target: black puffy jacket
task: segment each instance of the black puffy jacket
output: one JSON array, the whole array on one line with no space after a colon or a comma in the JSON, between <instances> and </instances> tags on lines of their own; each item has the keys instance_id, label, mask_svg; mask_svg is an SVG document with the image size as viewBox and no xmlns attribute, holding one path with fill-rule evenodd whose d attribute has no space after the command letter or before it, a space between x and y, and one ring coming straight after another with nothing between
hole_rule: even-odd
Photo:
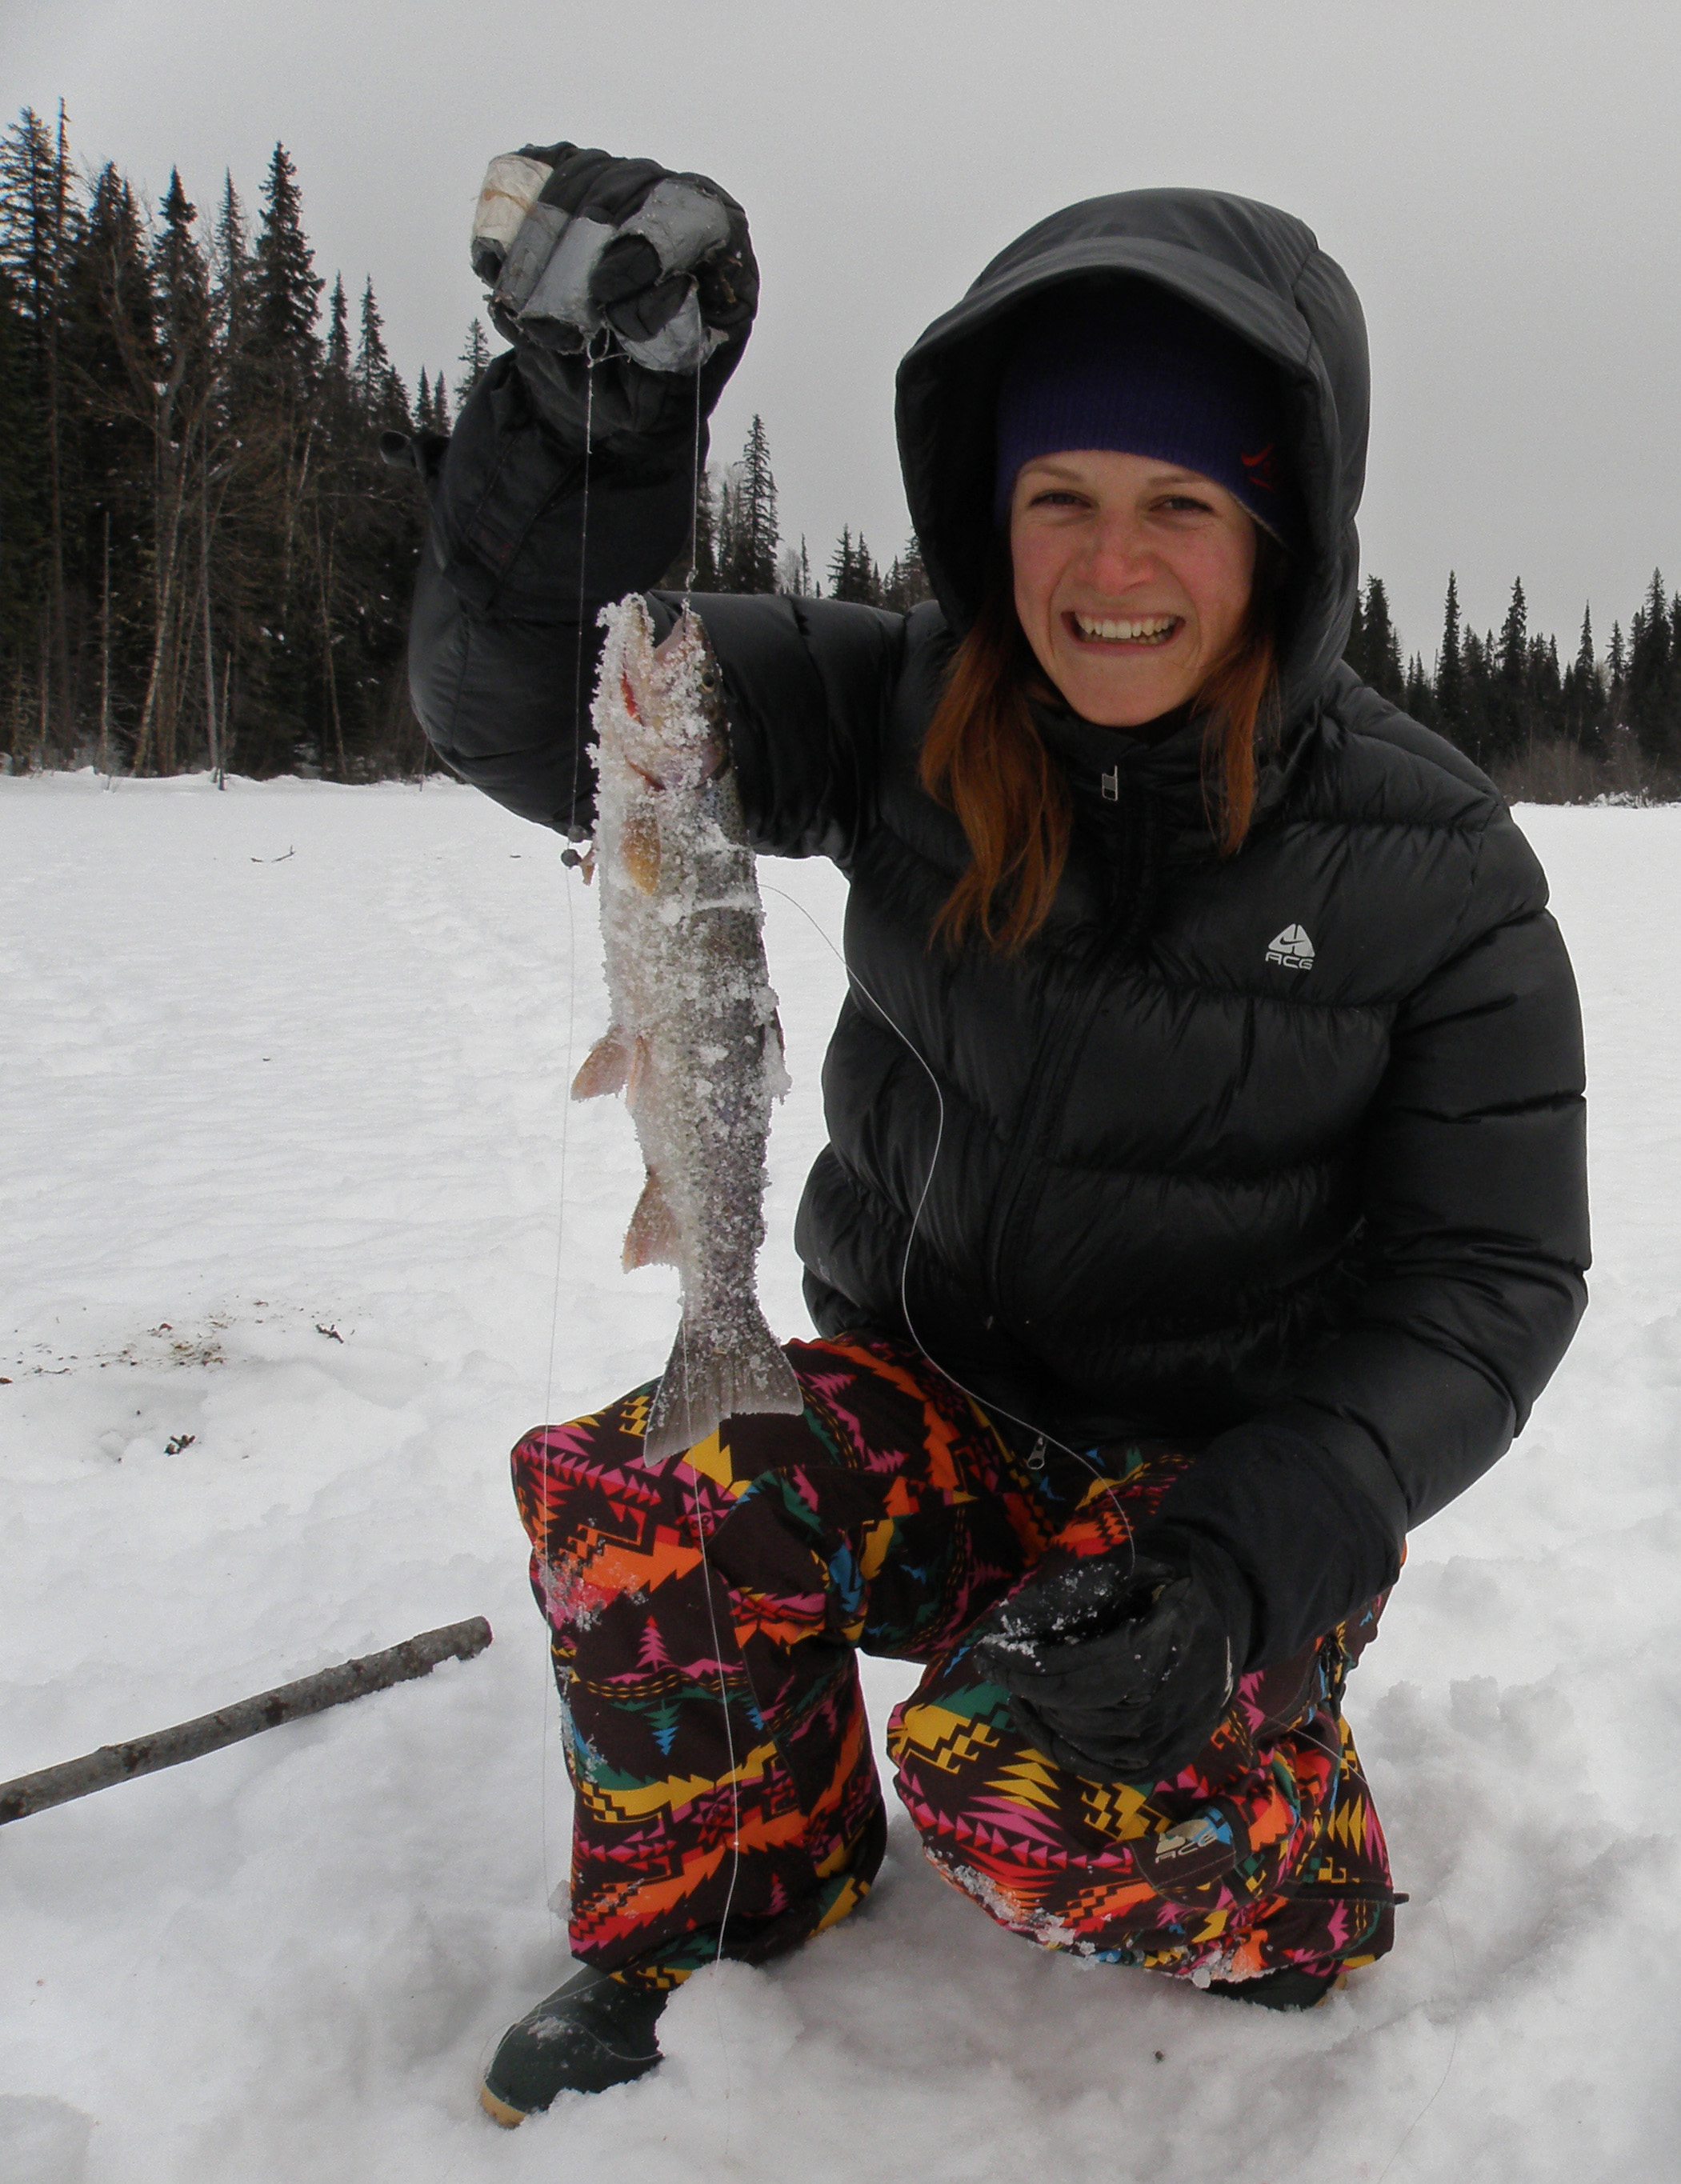
<instances>
[{"instance_id":1,"label":"black puffy jacket","mask_svg":"<svg viewBox=\"0 0 1681 2184\"><path fill-rule=\"evenodd\" d=\"M1569 1341L1585 1301L1583 1078L1577 997L1537 861L1490 784L1459 752L1378 699L1340 663L1355 590L1368 391L1363 324L1353 291L1304 226L1271 209L1207 192L1168 190L1101 198L1056 214L1011 246L911 350L899 374L898 429L911 510L939 601L902 616L824 601L717 596L700 603L724 672L744 805L762 850L833 857L851 880L846 944L853 980L824 1070L830 1141L808 1182L796 1234L818 1327L903 1327L982 1398L1077 1446L1152 1432L1211 1437L1167 1513L1227 1549L1256 1596L1253 1663L1282 1654L1393 1577L1404 1532L1465 1488L1507 1447ZM967 861L961 830L919 787L918 753L954 638L975 607L991 534L991 421L997 370L1018 317L1047 287L1114 273L1153 277L1230 326L1274 363L1287 391L1308 535L1286 621L1281 733L1265 756L1254 826L1237 856L1217 855L1203 816L1197 727L1114 733L1048 712L1041 722L1075 790L1075 847L1051 919L1018 958L929 945L930 922ZM560 827L588 822L589 768L576 744L572 691L589 685L595 604L656 581L687 530L693 445L656 445L594 460L579 628L582 462L538 426L507 358L466 409L438 481L411 655L416 705L436 746L462 773L520 813ZM1099 776L1120 766L1120 798L1099 797Z\"/></svg>"}]
</instances>

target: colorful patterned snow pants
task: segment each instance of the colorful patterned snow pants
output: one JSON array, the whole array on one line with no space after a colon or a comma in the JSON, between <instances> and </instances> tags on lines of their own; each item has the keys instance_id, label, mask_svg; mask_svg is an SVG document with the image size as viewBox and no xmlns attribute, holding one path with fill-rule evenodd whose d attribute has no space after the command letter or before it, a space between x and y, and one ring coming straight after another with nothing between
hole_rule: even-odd
<instances>
[{"instance_id":1,"label":"colorful patterned snow pants","mask_svg":"<svg viewBox=\"0 0 1681 2184\"><path fill-rule=\"evenodd\" d=\"M1198 1979L1243 1979L1291 1965L1317 1973L1370 1961L1391 1947L1393 1901L1382 1836L1340 1707L1343 1676L1374 1630L1382 1600L1298 1656L1244 1678L1208 1747L1184 1773L1146 1791L1074 1776L1031 1747L963 1642L971 1624L1047 1556L1081 1556L1119 1546L1191 1458L1159 1442L1090 1451L1103 1483L1061 1457L1036 1472L929 1362L907 1346L871 1335L786 1346L807 1397L804 1417L740 1417L679 1457L644 1463L645 1389L591 1417L533 1431L513 1451L517 1499L533 1546L532 1582L550 1624L575 1805L571 1945L582 1960L663 1987L723 1953L758 1961L832 1925L863 1900L881 1859L886 1828L854 1656L857 1650L926 1663L918 1691L893 1711L888 1735L898 1790L935 1868L1012 1932L1081 1954Z\"/></svg>"}]
</instances>

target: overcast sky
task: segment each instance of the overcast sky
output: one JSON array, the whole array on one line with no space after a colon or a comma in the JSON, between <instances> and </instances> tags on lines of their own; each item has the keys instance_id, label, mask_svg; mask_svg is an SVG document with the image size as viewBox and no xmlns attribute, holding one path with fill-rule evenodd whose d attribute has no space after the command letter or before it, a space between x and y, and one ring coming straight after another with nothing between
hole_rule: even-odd
<instances>
[{"instance_id":1,"label":"overcast sky","mask_svg":"<svg viewBox=\"0 0 1681 2184\"><path fill-rule=\"evenodd\" d=\"M227 167L250 207L276 137L295 158L319 270L356 291L371 272L405 375L455 363L481 294L466 265L466 234L483 164L496 151L564 136L712 174L746 204L765 280L758 331L716 420L714 454L733 457L755 409L766 418L787 534L824 560L844 521L889 560L907 527L891 433L892 375L900 353L1009 237L1063 203L1158 182L1208 185L1274 201L1306 219L1356 282L1371 324L1375 376L1372 455L1362 527L1367 568L1386 577L1406 644L1432 655L1449 567L1477 626L1497 624L1521 572L1536 624L1572 643L1589 596L1600 638L1636 603L1655 564L1681 583L1681 8L1672 0L540 0L517 7L411 0L0 0L0 105L68 106L73 145L84 159L112 159L156 198L177 162L190 196L208 210Z\"/></svg>"}]
</instances>

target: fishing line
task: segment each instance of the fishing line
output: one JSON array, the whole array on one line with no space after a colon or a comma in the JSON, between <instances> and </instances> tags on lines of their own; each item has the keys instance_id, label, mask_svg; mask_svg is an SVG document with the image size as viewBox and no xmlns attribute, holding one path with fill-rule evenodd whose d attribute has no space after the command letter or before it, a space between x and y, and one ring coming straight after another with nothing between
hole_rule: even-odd
<instances>
[{"instance_id":1,"label":"fishing line","mask_svg":"<svg viewBox=\"0 0 1681 2184\"><path fill-rule=\"evenodd\" d=\"M701 483L701 430L702 425L701 364L697 359L694 373L693 451L691 495L691 525L689 561L684 590L684 602L685 611L691 606L694 586L698 570L698 521Z\"/></svg>"},{"instance_id":2,"label":"fishing line","mask_svg":"<svg viewBox=\"0 0 1681 2184\"><path fill-rule=\"evenodd\" d=\"M570 1112L574 1051L576 1007L576 916L572 873L578 863L574 852L562 852L563 889L567 911L567 1015L565 1077L567 1095L562 1100L556 1223L549 1350L542 1416L545 1427L551 1416L564 1253ZM586 345L584 354L585 397L573 686L573 742L568 824L575 823L582 757L584 626L587 599L587 566L593 429L594 356ZM550 1666L546 1671L543 1716L540 1807L545 1904L554 1916L549 1832L549 1689L553 1688L557 1708L565 1705ZM545 1439L543 1460L545 1513L550 1502L550 1449Z\"/></svg>"},{"instance_id":3,"label":"fishing line","mask_svg":"<svg viewBox=\"0 0 1681 2184\"><path fill-rule=\"evenodd\" d=\"M573 737L569 822L575 823L582 755L584 659L593 417L594 358L585 350L585 426L583 464L573 689ZM546 1422L551 1405L557 1339L566 1199L570 1097L562 1106L559 1187L560 1201L544 1416ZM569 1094L572 1082L576 995L573 949L575 929L574 892L571 881L571 870L569 866L563 890L567 908L567 1008L566 1081Z\"/></svg>"},{"instance_id":4,"label":"fishing line","mask_svg":"<svg viewBox=\"0 0 1681 2184\"><path fill-rule=\"evenodd\" d=\"M1449 2054L1439 2083L1407 2129L1377 2180L1377 2184L1383 2184L1410 2137L1444 2092L1456 2059L1460 2017L1463 2008L1463 1985L1452 1928L1438 1894L1433 1903L1441 1919L1449 1945L1455 1986L1455 2014L1453 2024Z\"/></svg>"},{"instance_id":5,"label":"fishing line","mask_svg":"<svg viewBox=\"0 0 1681 2184\"><path fill-rule=\"evenodd\" d=\"M901 1265L899 1288L902 1314L913 1345L942 1378L975 1405L985 1418L1002 1417L1037 1438L1026 1462L1036 1471L1042 1466L1044 1449L1054 1446L1083 1467L1103 1489L1122 1526L1129 1552L1136 1556L1131 1526L1113 1483L1081 1452L1035 1422L1021 1417L969 1387L934 1356L918 1334L909 1306L908 1275L917 1234L943 1148L947 1118L946 1101L937 1073L910 1036L862 979L842 951L807 909L782 889L767 885L763 891L778 895L803 915L846 972L847 978L893 1031L927 1076L938 1107L935 1140L913 1213Z\"/></svg>"}]
</instances>

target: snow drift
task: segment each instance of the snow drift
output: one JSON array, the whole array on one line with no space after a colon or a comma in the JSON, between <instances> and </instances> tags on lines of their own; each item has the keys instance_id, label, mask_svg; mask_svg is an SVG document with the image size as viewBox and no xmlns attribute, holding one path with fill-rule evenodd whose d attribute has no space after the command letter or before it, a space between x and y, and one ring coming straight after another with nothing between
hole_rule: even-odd
<instances>
[{"instance_id":1,"label":"snow drift","mask_svg":"<svg viewBox=\"0 0 1681 2184\"><path fill-rule=\"evenodd\" d=\"M461 788L98 782L84 777L0 780L0 961L6 998L0 1161L8 1214L0 1364L0 1775L177 1720L439 1623L487 1613L498 1641L479 1659L0 1831L0 2172L10 2184L372 2184L552 2178L934 2184L1013 2176L1284 2184L1284 2179L1645 2180L1673 2173L1681 1892L1681 811L1528 811L1587 1003L1599 1264L1586 1327L1522 1442L1483 1485L1425 1529L1349 1702L1410 1903L1395 1954L1305 2020L1281 2019L1033 1950L997 1931L928 1871L902 1825L870 1909L769 1970L726 1965L681 1991L662 2028L670 2060L648 2081L499 2133L476 2107L477 2071L506 2023L562 1976L567 1805L541 1625L528 1598L505 1454L532 1423L577 1412L659 1370L672 1323L673 1276L617 1272L619 1233L641 1162L617 1106L567 1109L567 1085L606 1020L593 909L552 840ZM821 1140L818 1067L840 994L840 881L825 867L763 866L768 942L796 1089L775 1123L762 1293L781 1331L806 1328L788 1236L803 1171ZM878 1716L914 1674L880 1663L865 1672Z\"/></svg>"}]
</instances>

